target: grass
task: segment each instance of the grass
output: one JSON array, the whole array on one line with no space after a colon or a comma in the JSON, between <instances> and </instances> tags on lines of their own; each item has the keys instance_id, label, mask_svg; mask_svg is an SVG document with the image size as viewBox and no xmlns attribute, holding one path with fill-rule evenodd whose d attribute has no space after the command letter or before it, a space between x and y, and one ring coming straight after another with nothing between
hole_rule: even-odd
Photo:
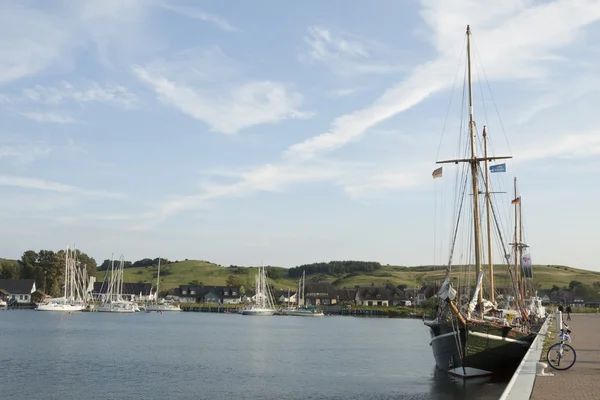
<instances>
[{"instance_id":1,"label":"grass","mask_svg":"<svg viewBox=\"0 0 600 400\"><path fill-rule=\"evenodd\" d=\"M161 267L161 289L170 289L196 280L201 282L205 285L224 285L230 275L235 277L247 288L252 288L257 270L252 267L226 267L206 261L198 260L186 260ZM445 271L443 267L437 266L421 266L413 267L385 265L374 271L361 274L344 274L332 275L316 274L320 277L325 276L337 287L353 287L357 285L380 285L389 281L395 285L405 284L409 287L420 287L425 284L439 282L444 279ZM574 280L589 284L600 281L600 273L563 266L539 266L534 266L534 281L538 284L540 289L549 289L554 285L561 287L568 287L569 283ZM156 278L157 266L149 267L128 268L124 270L124 280L128 282L142 282L156 284ZM295 289L297 279L288 277L286 268L272 267L281 278L269 280L278 289ZM510 280L505 265L497 265L495 269L495 286L507 286ZM465 279L464 275L454 270L451 275L454 279ZM97 279L102 280L105 272L98 272ZM474 272L466 277L474 283ZM314 275L307 275L307 280L311 279Z\"/></svg>"}]
</instances>

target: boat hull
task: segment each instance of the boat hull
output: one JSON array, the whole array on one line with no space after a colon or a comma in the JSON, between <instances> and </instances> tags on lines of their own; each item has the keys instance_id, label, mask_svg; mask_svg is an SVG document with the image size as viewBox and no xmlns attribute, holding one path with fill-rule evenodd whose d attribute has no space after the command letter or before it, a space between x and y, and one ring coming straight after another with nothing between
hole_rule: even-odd
<instances>
[{"instance_id":1,"label":"boat hull","mask_svg":"<svg viewBox=\"0 0 600 400\"><path fill-rule=\"evenodd\" d=\"M154 305L149 305L145 307L145 311L148 312L180 312L183 310L178 306L174 306Z\"/></svg>"},{"instance_id":2,"label":"boat hull","mask_svg":"<svg viewBox=\"0 0 600 400\"><path fill-rule=\"evenodd\" d=\"M459 367L469 367L490 372L497 375L504 374L512 374L519 364L536 336L534 333L525 333L507 326L502 326L483 322L467 323L467 328L455 328L446 323L438 324L432 323L428 324L431 332L432 340L431 345L437 369L448 370ZM464 356L460 357L462 349Z\"/></svg>"},{"instance_id":3,"label":"boat hull","mask_svg":"<svg viewBox=\"0 0 600 400\"><path fill-rule=\"evenodd\" d=\"M320 312L314 312L306 310L284 310L282 314L290 316L311 317L320 317L324 316L324 313Z\"/></svg>"},{"instance_id":4,"label":"boat hull","mask_svg":"<svg viewBox=\"0 0 600 400\"><path fill-rule=\"evenodd\" d=\"M267 316L274 315L275 311L276 310L268 309L249 309L245 310L241 310L240 314L244 315L263 316Z\"/></svg>"},{"instance_id":5,"label":"boat hull","mask_svg":"<svg viewBox=\"0 0 600 400\"><path fill-rule=\"evenodd\" d=\"M83 311L86 307L85 305L81 305L75 304L76 305L66 304L39 304L36 309L38 311L47 311L64 312L68 312Z\"/></svg>"}]
</instances>

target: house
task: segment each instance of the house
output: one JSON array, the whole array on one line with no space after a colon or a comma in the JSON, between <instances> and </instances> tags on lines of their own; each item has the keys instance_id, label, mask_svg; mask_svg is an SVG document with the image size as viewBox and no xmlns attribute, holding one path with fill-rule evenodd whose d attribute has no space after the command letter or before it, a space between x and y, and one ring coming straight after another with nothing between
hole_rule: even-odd
<instances>
[{"instance_id":1,"label":"house","mask_svg":"<svg viewBox=\"0 0 600 400\"><path fill-rule=\"evenodd\" d=\"M356 298L355 296L356 305L361 306L385 306L383 307L406 304L407 299L403 291L392 285L392 284L388 282L384 284L377 286L373 283L369 286L357 286L356 289Z\"/></svg>"},{"instance_id":2,"label":"house","mask_svg":"<svg viewBox=\"0 0 600 400\"><path fill-rule=\"evenodd\" d=\"M336 295L337 299L336 299L338 304L349 305L355 305L356 303L356 299L357 289L355 288L347 288L345 287L340 289L336 289Z\"/></svg>"},{"instance_id":3,"label":"house","mask_svg":"<svg viewBox=\"0 0 600 400\"><path fill-rule=\"evenodd\" d=\"M281 304L296 304L296 292L291 291L286 289L279 289L281 290L276 290L274 294L274 297L277 302Z\"/></svg>"},{"instance_id":4,"label":"house","mask_svg":"<svg viewBox=\"0 0 600 400\"><path fill-rule=\"evenodd\" d=\"M36 291L35 279L0 279L0 292L8 303L13 300L20 304L28 304L32 302L32 296Z\"/></svg>"},{"instance_id":5,"label":"house","mask_svg":"<svg viewBox=\"0 0 600 400\"><path fill-rule=\"evenodd\" d=\"M255 298L256 292L252 290L246 290L246 291L243 296L242 294L241 301L243 303L248 303L252 301Z\"/></svg>"},{"instance_id":6,"label":"house","mask_svg":"<svg viewBox=\"0 0 600 400\"><path fill-rule=\"evenodd\" d=\"M318 281L314 282L307 282L305 285L305 290L304 295L305 305L332 305L337 303L337 292L334 286L330 282L326 281Z\"/></svg>"},{"instance_id":7,"label":"house","mask_svg":"<svg viewBox=\"0 0 600 400\"><path fill-rule=\"evenodd\" d=\"M154 299L152 292L152 284L148 283L136 283L124 282L122 285L122 299L129 301L145 301ZM92 293L93 300L102 301L105 299L109 284L106 282L94 282Z\"/></svg>"},{"instance_id":8,"label":"house","mask_svg":"<svg viewBox=\"0 0 600 400\"><path fill-rule=\"evenodd\" d=\"M210 303L233 304L239 304L242 300L239 287L219 286L205 286L185 285L181 285L175 292L174 295L179 298L179 301L183 303Z\"/></svg>"}]
</instances>

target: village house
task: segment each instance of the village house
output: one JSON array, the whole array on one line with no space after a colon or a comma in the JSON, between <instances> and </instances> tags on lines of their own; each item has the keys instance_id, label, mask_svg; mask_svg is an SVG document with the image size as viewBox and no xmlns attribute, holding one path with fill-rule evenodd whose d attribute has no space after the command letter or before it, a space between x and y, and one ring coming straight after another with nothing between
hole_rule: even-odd
<instances>
[{"instance_id":1,"label":"village house","mask_svg":"<svg viewBox=\"0 0 600 400\"><path fill-rule=\"evenodd\" d=\"M151 283L136 283L124 282L122 285L122 299L128 301L146 301L154 299L152 294L153 288ZM93 299L97 301L104 301L107 293L109 284L106 282L94 282L92 293Z\"/></svg>"},{"instance_id":2,"label":"village house","mask_svg":"<svg viewBox=\"0 0 600 400\"><path fill-rule=\"evenodd\" d=\"M38 298L46 296L41 292L36 291L35 279L0 279L0 292L4 298L8 303L13 302L20 304L28 304L33 302L36 294L38 294Z\"/></svg>"},{"instance_id":3,"label":"village house","mask_svg":"<svg viewBox=\"0 0 600 400\"><path fill-rule=\"evenodd\" d=\"M280 304L296 304L296 297L297 299L296 292L285 289L279 289L281 290L276 290L274 294L275 301L279 303Z\"/></svg>"},{"instance_id":4,"label":"village house","mask_svg":"<svg viewBox=\"0 0 600 400\"><path fill-rule=\"evenodd\" d=\"M357 286L356 291L355 302L357 306L384 306L382 307L401 305L406 305L407 298L404 292L391 284L388 281L386 284L376 286L373 282L370 286Z\"/></svg>"},{"instance_id":5,"label":"village house","mask_svg":"<svg viewBox=\"0 0 600 400\"><path fill-rule=\"evenodd\" d=\"M304 295L305 305L333 305L337 303L337 292L334 286L330 282L326 281L313 281L305 283Z\"/></svg>"},{"instance_id":6,"label":"village house","mask_svg":"<svg viewBox=\"0 0 600 400\"><path fill-rule=\"evenodd\" d=\"M183 303L209 303L232 304L238 304L242 302L242 297L239 287L219 286L206 286L184 285L179 285L181 286L174 291L174 297Z\"/></svg>"}]
</instances>

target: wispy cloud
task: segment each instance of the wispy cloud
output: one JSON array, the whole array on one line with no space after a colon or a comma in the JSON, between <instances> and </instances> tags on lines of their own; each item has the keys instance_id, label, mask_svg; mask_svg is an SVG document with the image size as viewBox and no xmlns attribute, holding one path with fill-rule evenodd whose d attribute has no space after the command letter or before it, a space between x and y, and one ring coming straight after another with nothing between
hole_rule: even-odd
<instances>
[{"instance_id":1,"label":"wispy cloud","mask_svg":"<svg viewBox=\"0 0 600 400\"><path fill-rule=\"evenodd\" d=\"M76 123L77 121L71 117L66 115L61 115L56 113L48 112L24 112L20 114L25 117L41 123L50 123L67 124Z\"/></svg>"},{"instance_id":2,"label":"wispy cloud","mask_svg":"<svg viewBox=\"0 0 600 400\"><path fill-rule=\"evenodd\" d=\"M159 100L175 107L184 113L209 125L212 131L228 134L233 134L244 128L265 123L274 123L291 118L309 118L313 113L300 110L303 100L302 95L287 88L283 83L251 80L236 84L231 81L206 82L211 77L192 69L183 75L177 61L172 62L162 61L146 66L135 66L132 71L140 80L154 90ZM208 72L216 67L210 66ZM189 60L182 61L187 65ZM240 81L239 77L232 81Z\"/></svg>"},{"instance_id":3,"label":"wispy cloud","mask_svg":"<svg viewBox=\"0 0 600 400\"><path fill-rule=\"evenodd\" d=\"M78 194L90 196L109 197L123 197L123 194L101 190L89 190L51 181L41 179L16 176L0 175L0 186L7 186L53 192Z\"/></svg>"},{"instance_id":4,"label":"wispy cloud","mask_svg":"<svg viewBox=\"0 0 600 400\"><path fill-rule=\"evenodd\" d=\"M39 157L50 154L51 148L48 146L38 144L22 143L6 143L4 144L0 143L0 160L4 158L12 158L22 163L28 163L33 161Z\"/></svg>"},{"instance_id":5,"label":"wispy cloud","mask_svg":"<svg viewBox=\"0 0 600 400\"><path fill-rule=\"evenodd\" d=\"M121 85L107 84L109 85L102 85L96 82L89 82L83 85L79 88L68 82L64 81L57 86L47 86L37 85L31 88L22 90L19 100L24 101L38 102L50 105L57 105L68 102L73 102L81 104L93 102L98 102L116 105L125 108L129 108L134 107L138 100L136 95Z\"/></svg>"},{"instance_id":6,"label":"wispy cloud","mask_svg":"<svg viewBox=\"0 0 600 400\"><path fill-rule=\"evenodd\" d=\"M397 72L403 69L399 64L374 60L372 52L379 52L386 47L376 41L362 39L345 32L335 33L328 29L317 26L311 26L304 37L304 41L309 47L308 52L299 55L300 60L311 63L320 63L326 65L332 72L342 75L350 75L375 73L384 73Z\"/></svg>"},{"instance_id":7,"label":"wispy cloud","mask_svg":"<svg viewBox=\"0 0 600 400\"><path fill-rule=\"evenodd\" d=\"M358 88L346 88L344 89L340 89L330 90L328 93L329 95L337 97L342 97L349 96L358 92L362 89Z\"/></svg>"},{"instance_id":8,"label":"wispy cloud","mask_svg":"<svg viewBox=\"0 0 600 400\"><path fill-rule=\"evenodd\" d=\"M169 10L182 15L186 16L190 18L196 19L212 23L222 30L231 32L238 31L227 20L214 14L209 13L202 10L188 7L176 6L165 4L161 4L162 7Z\"/></svg>"}]
</instances>

